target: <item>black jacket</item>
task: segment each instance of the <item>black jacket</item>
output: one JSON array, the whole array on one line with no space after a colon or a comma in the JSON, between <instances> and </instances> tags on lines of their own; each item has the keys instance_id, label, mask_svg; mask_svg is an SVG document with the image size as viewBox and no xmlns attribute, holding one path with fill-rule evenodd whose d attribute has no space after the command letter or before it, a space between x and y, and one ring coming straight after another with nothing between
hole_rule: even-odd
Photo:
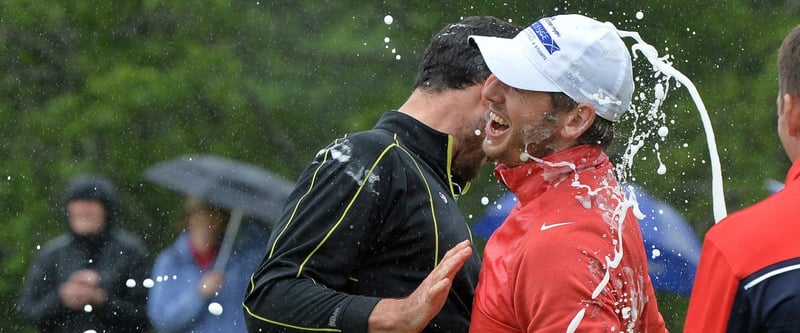
<instances>
[{"instance_id":1,"label":"black jacket","mask_svg":"<svg viewBox=\"0 0 800 333\"><path fill-rule=\"evenodd\" d=\"M405 114L393 111L385 113L372 130L345 136L319 152L311 165L303 172L278 224L273 231L264 260L252 278L252 284L244 303L248 329L252 332L305 332L317 329L332 329L344 332L366 332L369 314L380 298L397 298L409 296L451 247L472 236L455 200L464 184L453 183L448 169L452 142L450 136L432 129ZM471 308L480 262L476 250L456 276L447 302L438 316L428 325L425 332L467 332Z\"/></svg>"},{"instance_id":2,"label":"black jacket","mask_svg":"<svg viewBox=\"0 0 800 333\"><path fill-rule=\"evenodd\" d=\"M95 178L80 178L72 183L67 191L64 203L77 199L93 199L101 201L106 209L108 218L106 231L96 237L82 237L69 232L47 242L38 253L25 278L17 306L19 313L26 319L37 325L42 332L84 332L90 330L98 332L143 332L148 326L145 309L147 290L141 284L148 275L150 266L146 261L146 251L141 241L114 225L118 212L119 204L112 187L106 181ZM68 280L72 273L87 268L97 270L101 277L101 287L106 290L108 301L104 307L77 311L70 310L63 305L58 294L59 285ZM136 286L129 287L130 279Z\"/></svg>"}]
</instances>

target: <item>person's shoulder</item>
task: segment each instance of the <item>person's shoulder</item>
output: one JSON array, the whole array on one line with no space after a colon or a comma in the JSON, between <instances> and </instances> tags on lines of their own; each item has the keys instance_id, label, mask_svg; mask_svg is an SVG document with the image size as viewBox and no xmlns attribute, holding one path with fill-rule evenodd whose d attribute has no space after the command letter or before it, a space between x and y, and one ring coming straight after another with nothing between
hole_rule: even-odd
<instances>
[{"instance_id":1,"label":"person's shoulder","mask_svg":"<svg viewBox=\"0 0 800 333\"><path fill-rule=\"evenodd\" d=\"M360 163L371 162L387 154L392 154L393 148L398 147L397 142L392 133L379 129L372 129L364 131L358 132L348 134L337 139L324 148L319 151L316 156L316 160L336 161L344 164L351 163Z\"/></svg>"},{"instance_id":2,"label":"person's shoulder","mask_svg":"<svg viewBox=\"0 0 800 333\"><path fill-rule=\"evenodd\" d=\"M350 143L357 148L369 149L373 149L377 147L386 147L396 143L393 133L379 128L373 128L368 130L348 134L340 139L340 141L345 142L345 141Z\"/></svg>"},{"instance_id":3,"label":"person's shoulder","mask_svg":"<svg viewBox=\"0 0 800 333\"><path fill-rule=\"evenodd\" d=\"M61 252L65 248L71 246L73 238L69 233L64 233L52 239L48 240L45 244L41 246L40 255L43 256L48 256L53 253Z\"/></svg>"},{"instance_id":4,"label":"person's shoulder","mask_svg":"<svg viewBox=\"0 0 800 333\"><path fill-rule=\"evenodd\" d=\"M710 228L706 237L714 237L719 234L728 237L734 234L740 234L744 237L752 237L752 232L756 232L764 228L777 227L778 221L794 218L794 206L798 203L793 197L784 192L779 192L756 203L733 212Z\"/></svg>"},{"instance_id":5,"label":"person's shoulder","mask_svg":"<svg viewBox=\"0 0 800 333\"><path fill-rule=\"evenodd\" d=\"M188 245L186 233L181 233L170 245L160 251L157 255L155 259L156 266L170 267L188 265L193 259Z\"/></svg>"},{"instance_id":6,"label":"person's shoulder","mask_svg":"<svg viewBox=\"0 0 800 333\"><path fill-rule=\"evenodd\" d=\"M178 256L186 254L187 257L189 252L190 252L187 239L188 239L188 232L181 232L170 245L159 252L159 256Z\"/></svg>"},{"instance_id":7,"label":"person's shoulder","mask_svg":"<svg viewBox=\"0 0 800 333\"><path fill-rule=\"evenodd\" d=\"M118 228L114 228L111 234L114 239L122 246L129 249L134 250L143 254L147 252L145 246L143 242L139 237L124 229Z\"/></svg>"}]
</instances>

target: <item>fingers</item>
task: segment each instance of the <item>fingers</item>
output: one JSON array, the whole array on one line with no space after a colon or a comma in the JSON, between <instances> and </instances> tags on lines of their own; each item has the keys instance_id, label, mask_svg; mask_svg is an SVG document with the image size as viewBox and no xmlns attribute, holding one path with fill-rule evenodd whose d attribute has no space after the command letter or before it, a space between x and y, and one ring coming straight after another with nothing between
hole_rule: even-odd
<instances>
[{"instance_id":1,"label":"fingers","mask_svg":"<svg viewBox=\"0 0 800 333\"><path fill-rule=\"evenodd\" d=\"M442 260L447 260L448 258L458 254L461 251L468 248L471 249L471 244L469 240L465 240L457 244L446 253Z\"/></svg>"},{"instance_id":2,"label":"fingers","mask_svg":"<svg viewBox=\"0 0 800 333\"><path fill-rule=\"evenodd\" d=\"M101 278L99 274L95 271L90 269L83 269L85 270L80 270L73 273L70 277L70 281L94 286L98 286Z\"/></svg>"},{"instance_id":3,"label":"fingers","mask_svg":"<svg viewBox=\"0 0 800 333\"><path fill-rule=\"evenodd\" d=\"M444 297L446 300L446 296L449 292L451 285L451 281L448 277L435 283L429 290L427 295L429 299L428 303L429 302L435 302L439 298Z\"/></svg>"},{"instance_id":4,"label":"fingers","mask_svg":"<svg viewBox=\"0 0 800 333\"><path fill-rule=\"evenodd\" d=\"M382 299L375 307L370 315L368 327L370 332L382 332L385 327L388 331L395 332L401 331L408 332L420 332L435 315L439 312L446 301L451 287L453 278L458 271L472 254L471 242L466 240L452 247L412 294L403 299Z\"/></svg>"},{"instance_id":5,"label":"fingers","mask_svg":"<svg viewBox=\"0 0 800 333\"><path fill-rule=\"evenodd\" d=\"M468 239L455 246L446 253L442 260L432 273L436 273L440 278L447 277L451 279L463 265L472 254L472 248Z\"/></svg>"},{"instance_id":6,"label":"fingers","mask_svg":"<svg viewBox=\"0 0 800 333\"><path fill-rule=\"evenodd\" d=\"M421 286L423 289L427 285L426 299L431 300L437 299L443 302L446 298L455 275L461 268L472 253L472 249L469 241L465 240L455 246L447 252L440 263L433 270L426 279Z\"/></svg>"},{"instance_id":7,"label":"fingers","mask_svg":"<svg viewBox=\"0 0 800 333\"><path fill-rule=\"evenodd\" d=\"M209 297L217 293L221 287L224 281L224 276L222 272L218 271L209 271L202 276L200 282L198 286L198 290L201 295L205 297Z\"/></svg>"}]
</instances>

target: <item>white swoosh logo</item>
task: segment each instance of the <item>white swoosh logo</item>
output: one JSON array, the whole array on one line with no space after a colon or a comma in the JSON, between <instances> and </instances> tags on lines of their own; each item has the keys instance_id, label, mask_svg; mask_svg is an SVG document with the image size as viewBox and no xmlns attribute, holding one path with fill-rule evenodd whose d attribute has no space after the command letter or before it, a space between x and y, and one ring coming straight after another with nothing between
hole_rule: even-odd
<instances>
[{"instance_id":1,"label":"white swoosh logo","mask_svg":"<svg viewBox=\"0 0 800 333\"><path fill-rule=\"evenodd\" d=\"M564 222L562 223L557 223L548 225L545 223L542 224L540 230L543 231L557 227L567 225L574 223L575 222Z\"/></svg>"}]
</instances>

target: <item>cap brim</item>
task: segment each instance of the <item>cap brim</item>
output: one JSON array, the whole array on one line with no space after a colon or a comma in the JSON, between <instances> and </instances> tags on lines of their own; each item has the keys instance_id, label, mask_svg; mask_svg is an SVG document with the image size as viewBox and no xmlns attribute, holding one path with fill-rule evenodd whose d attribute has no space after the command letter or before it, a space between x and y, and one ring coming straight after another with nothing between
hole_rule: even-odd
<instances>
[{"instance_id":1,"label":"cap brim","mask_svg":"<svg viewBox=\"0 0 800 333\"><path fill-rule=\"evenodd\" d=\"M468 37L476 43L489 69L499 80L505 84L515 88L532 91L549 92L562 92L563 90L556 85L540 71L525 54L519 45L517 40L496 37L478 36L472 36Z\"/></svg>"}]
</instances>

